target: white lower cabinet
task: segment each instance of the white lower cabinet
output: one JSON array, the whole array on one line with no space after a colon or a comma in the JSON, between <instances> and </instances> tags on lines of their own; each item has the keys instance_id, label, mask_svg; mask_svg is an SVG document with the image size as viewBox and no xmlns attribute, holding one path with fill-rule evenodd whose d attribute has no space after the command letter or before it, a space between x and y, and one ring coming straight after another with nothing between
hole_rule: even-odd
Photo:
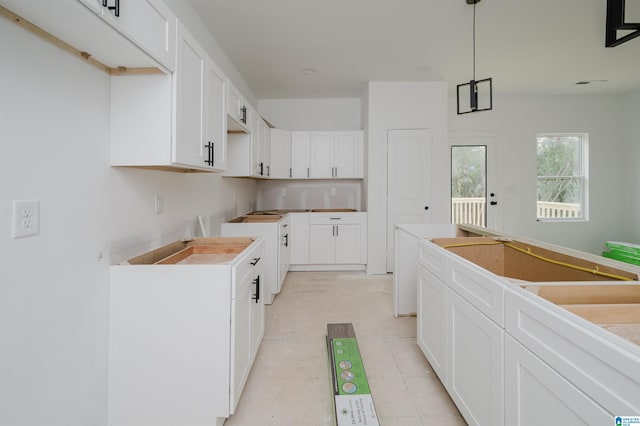
<instances>
[{"instance_id":1,"label":"white lower cabinet","mask_svg":"<svg viewBox=\"0 0 640 426\"><path fill-rule=\"evenodd\" d=\"M310 213L289 213L290 219L290 229L291 229L289 237L290 259L290 265L304 265L309 264L309 251L310 247L309 242L309 227Z\"/></svg>"},{"instance_id":2,"label":"white lower cabinet","mask_svg":"<svg viewBox=\"0 0 640 426\"><path fill-rule=\"evenodd\" d=\"M264 305L260 294L264 264L259 259L263 257L263 244L261 238L205 238L190 243L178 242L130 260L129 264L111 266L110 291L109 391L108 422L109 426L172 426L179 425L202 426L220 425L235 410L264 332ZM219 254L204 253L201 261L187 259L165 264L161 259L184 252L182 246L192 244L198 247L219 246ZM229 261L229 253L238 254Z\"/></svg>"},{"instance_id":3,"label":"white lower cabinet","mask_svg":"<svg viewBox=\"0 0 640 426\"><path fill-rule=\"evenodd\" d=\"M309 264L349 264L353 265L366 263L366 240L363 235L366 231L366 216L362 213L351 213L345 214L335 213L311 213L309 228Z\"/></svg>"},{"instance_id":4,"label":"white lower cabinet","mask_svg":"<svg viewBox=\"0 0 640 426\"><path fill-rule=\"evenodd\" d=\"M533 426L558 424L569 425L600 425L613 424L614 415L608 412L573 385L557 372L510 336L506 334L505 339L505 424L517 426Z\"/></svg>"},{"instance_id":5,"label":"white lower cabinet","mask_svg":"<svg viewBox=\"0 0 640 426\"><path fill-rule=\"evenodd\" d=\"M447 299L448 345L449 363L447 371L447 388L452 398L468 423L474 425L503 425L503 344L504 330L463 299L454 290L448 289Z\"/></svg>"},{"instance_id":6,"label":"white lower cabinet","mask_svg":"<svg viewBox=\"0 0 640 426\"><path fill-rule=\"evenodd\" d=\"M446 382L447 361L446 338L446 299L447 287L443 282L423 267L419 265L417 303L419 315L417 325L417 342L434 370L442 382Z\"/></svg>"}]
</instances>

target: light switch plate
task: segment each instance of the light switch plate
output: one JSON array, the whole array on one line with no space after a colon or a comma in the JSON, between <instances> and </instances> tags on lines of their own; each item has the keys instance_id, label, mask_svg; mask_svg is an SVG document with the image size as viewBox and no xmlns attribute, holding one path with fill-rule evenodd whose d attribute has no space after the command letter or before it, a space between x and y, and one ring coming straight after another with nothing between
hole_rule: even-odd
<instances>
[{"instance_id":1,"label":"light switch plate","mask_svg":"<svg viewBox=\"0 0 640 426\"><path fill-rule=\"evenodd\" d=\"M18 238L40 234L39 233L40 209L39 200L13 200L13 227L12 238Z\"/></svg>"}]
</instances>

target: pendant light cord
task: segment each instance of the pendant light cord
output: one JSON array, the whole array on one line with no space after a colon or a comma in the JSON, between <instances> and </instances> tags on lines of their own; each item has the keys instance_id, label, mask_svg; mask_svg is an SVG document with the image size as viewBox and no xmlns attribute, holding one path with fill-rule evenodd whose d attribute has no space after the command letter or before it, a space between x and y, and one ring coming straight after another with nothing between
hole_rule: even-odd
<instances>
[{"instance_id":1,"label":"pendant light cord","mask_svg":"<svg viewBox=\"0 0 640 426\"><path fill-rule=\"evenodd\" d=\"M473 81L477 80L476 79L475 75L476 65L476 40L475 36L476 30L475 28L476 24L476 7L477 1L474 1L473 8L473 61Z\"/></svg>"}]
</instances>

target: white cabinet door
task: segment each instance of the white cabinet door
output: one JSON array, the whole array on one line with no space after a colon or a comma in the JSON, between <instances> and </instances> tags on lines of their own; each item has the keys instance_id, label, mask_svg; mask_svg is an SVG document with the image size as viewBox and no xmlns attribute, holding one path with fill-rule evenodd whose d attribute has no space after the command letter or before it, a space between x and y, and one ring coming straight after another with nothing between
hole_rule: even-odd
<instances>
[{"instance_id":1,"label":"white cabinet door","mask_svg":"<svg viewBox=\"0 0 640 426\"><path fill-rule=\"evenodd\" d=\"M309 225L309 238L310 242L309 247L309 264L330 264L335 263L335 239L336 225Z\"/></svg>"},{"instance_id":2,"label":"white cabinet door","mask_svg":"<svg viewBox=\"0 0 640 426\"><path fill-rule=\"evenodd\" d=\"M206 128L207 162L213 169L222 171L226 169L227 161L226 98L226 78L222 72L211 59L207 59L207 66L206 95L205 101L206 119Z\"/></svg>"},{"instance_id":3,"label":"white cabinet door","mask_svg":"<svg viewBox=\"0 0 640 426\"><path fill-rule=\"evenodd\" d=\"M271 152L271 133L268 126L260 116L256 114L256 127L254 131L258 133L257 150L257 169L259 177L269 177L271 170L270 162Z\"/></svg>"},{"instance_id":4,"label":"white cabinet door","mask_svg":"<svg viewBox=\"0 0 640 426\"><path fill-rule=\"evenodd\" d=\"M271 172L270 177L276 179L286 179L291 177L291 151L292 147L291 136L292 132L290 131L278 129L270 129L271 137L271 151L270 160Z\"/></svg>"},{"instance_id":5,"label":"white cabinet door","mask_svg":"<svg viewBox=\"0 0 640 426\"><path fill-rule=\"evenodd\" d=\"M363 131L336 131L334 134L334 145L335 149L334 158L334 178L363 178Z\"/></svg>"},{"instance_id":6,"label":"white cabinet door","mask_svg":"<svg viewBox=\"0 0 640 426\"><path fill-rule=\"evenodd\" d=\"M290 213L290 224L289 243L291 255L290 263L294 265L302 265L309 264L309 250L310 246L309 241L309 213Z\"/></svg>"},{"instance_id":7,"label":"white cabinet door","mask_svg":"<svg viewBox=\"0 0 640 426\"><path fill-rule=\"evenodd\" d=\"M310 172L309 168L310 166L310 136L309 132L292 132L291 155L292 168L291 177L295 179L304 179L309 178Z\"/></svg>"},{"instance_id":8,"label":"white cabinet door","mask_svg":"<svg viewBox=\"0 0 640 426\"><path fill-rule=\"evenodd\" d=\"M265 323L264 284L264 277L263 268L261 268L260 273L253 276L251 284L252 289L251 312L251 359L254 360L259 348L260 344L264 335Z\"/></svg>"},{"instance_id":9,"label":"white cabinet door","mask_svg":"<svg viewBox=\"0 0 640 426\"><path fill-rule=\"evenodd\" d=\"M161 0L108 0L108 6L114 7L118 4L118 17L115 9L109 9L103 10L102 17L110 23L120 32L172 72L175 68L175 55L176 17L166 5ZM93 3L89 0L84 0L85 3Z\"/></svg>"},{"instance_id":10,"label":"white cabinet door","mask_svg":"<svg viewBox=\"0 0 640 426\"><path fill-rule=\"evenodd\" d=\"M449 336L448 349L449 367L447 371L447 389L466 421L472 425L494 425L499 426L504 424L503 397L503 341L504 331L462 298L453 290L447 289L447 297L450 301L447 306Z\"/></svg>"},{"instance_id":11,"label":"white cabinet door","mask_svg":"<svg viewBox=\"0 0 640 426\"><path fill-rule=\"evenodd\" d=\"M232 330L231 343L231 369L233 373L233 379L231 383L230 413L234 413L242 391L250 370L252 353L251 349L252 345L251 331L252 323L251 312L253 300L253 285L251 283L253 276L249 276L240 284L235 300L232 301L231 316L231 326Z\"/></svg>"},{"instance_id":12,"label":"white cabinet door","mask_svg":"<svg viewBox=\"0 0 640 426\"><path fill-rule=\"evenodd\" d=\"M251 113L250 107L238 89L228 80L227 83L227 114L231 121L228 121L228 129L235 131L246 131L251 132L253 125L252 120L254 120Z\"/></svg>"},{"instance_id":13,"label":"white cabinet door","mask_svg":"<svg viewBox=\"0 0 640 426\"><path fill-rule=\"evenodd\" d=\"M335 264L359 264L363 263L361 256L361 226L358 224L346 224L342 225L336 225L335 234Z\"/></svg>"},{"instance_id":14,"label":"white cabinet door","mask_svg":"<svg viewBox=\"0 0 640 426\"><path fill-rule=\"evenodd\" d=\"M310 178L330 178L335 177L334 164L334 136L333 132L310 132Z\"/></svg>"},{"instance_id":15,"label":"white cabinet door","mask_svg":"<svg viewBox=\"0 0 640 426\"><path fill-rule=\"evenodd\" d=\"M177 67L174 77L176 81L175 87L176 117L176 139L173 145L173 162L201 167L206 165L205 161L208 157L204 141L205 123L205 84L207 57L205 51L183 27L179 24L178 33L178 56Z\"/></svg>"},{"instance_id":16,"label":"white cabinet door","mask_svg":"<svg viewBox=\"0 0 640 426\"><path fill-rule=\"evenodd\" d=\"M417 341L419 346L442 382L446 384L447 359L446 340L446 317L447 287L443 282L428 271L423 266L418 267Z\"/></svg>"},{"instance_id":17,"label":"white cabinet door","mask_svg":"<svg viewBox=\"0 0 640 426\"><path fill-rule=\"evenodd\" d=\"M517 426L532 426L557 424L568 425L600 425L613 424L614 413L609 413L540 359L507 334L505 338L505 424Z\"/></svg>"}]
</instances>

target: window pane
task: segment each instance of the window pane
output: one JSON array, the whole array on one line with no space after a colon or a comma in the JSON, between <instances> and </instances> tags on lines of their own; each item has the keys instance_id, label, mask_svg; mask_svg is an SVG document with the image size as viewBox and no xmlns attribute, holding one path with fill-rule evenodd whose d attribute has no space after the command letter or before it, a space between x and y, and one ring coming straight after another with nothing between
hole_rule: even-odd
<instances>
[{"instance_id":1,"label":"window pane","mask_svg":"<svg viewBox=\"0 0 640 426\"><path fill-rule=\"evenodd\" d=\"M582 138L578 135L565 135L561 136L540 136L537 140L537 172L538 176L580 176L582 173L580 143Z\"/></svg>"},{"instance_id":2,"label":"window pane","mask_svg":"<svg viewBox=\"0 0 640 426\"><path fill-rule=\"evenodd\" d=\"M451 151L452 162L451 166L452 174L451 178L452 224L470 224L485 227L486 225L486 146L452 146Z\"/></svg>"}]
</instances>

